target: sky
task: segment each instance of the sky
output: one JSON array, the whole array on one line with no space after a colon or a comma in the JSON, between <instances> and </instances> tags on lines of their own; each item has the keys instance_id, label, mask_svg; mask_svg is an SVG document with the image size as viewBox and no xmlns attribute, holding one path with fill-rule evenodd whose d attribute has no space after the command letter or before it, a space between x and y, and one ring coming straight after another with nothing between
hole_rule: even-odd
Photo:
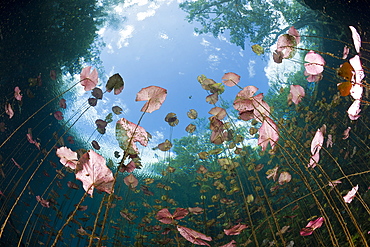
<instances>
[{"instance_id":1,"label":"sky","mask_svg":"<svg viewBox=\"0 0 370 247\"><path fill-rule=\"evenodd\" d=\"M154 2L142 0L127 1L116 7L114 14L128 18L121 22L118 30L105 27L98 32L106 44L100 55L106 75L99 75L100 87L104 88L107 80L112 74L119 73L125 81L125 87L121 95L105 94L103 100L80 121L79 125L88 125L94 128L94 123L97 118L103 118L111 111L111 107L117 105L124 109L123 114L115 117L113 122L108 127L104 138L93 133L92 138L99 139L102 149L109 150L113 142L117 150L115 135L115 122L119 117L123 117L136 124L142 114L140 110L145 102L135 102L136 94L142 88L153 85L165 88L168 92L167 97L161 108L153 113L146 113L140 125L153 136L150 146L154 147L159 143L171 138L179 138L188 134L184 128L193 121L187 117L187 113L190 109L194 109L198 112L198 116L207 118L211 116L208 112L213 106L206 102L205 98L208 94L201 86L197 80L197 76L203 74L219 83L224 73L233 72L241 76L240 87L253 85L259 88L259 92L267 93L268 87L268 81L265 70L268 62L268 58L255 55L250 48L251 44L246 43L245 50L229 42L227 34L215 38L211 35L195 35L194 30L198 23L188 23L185 19L186 13L180 9L177 1L161 0ZM176 113L180 122L174 129L171 137L171 127L163 120L170 111ZM236 87L226 87L223 99L232 102L240 89ZM75 97L86 100L88 93L80 89ZM145 152L148 157L153 157L152 153ZM90 138L91 134L86 135Z\"/></svg>"}]
</instances>

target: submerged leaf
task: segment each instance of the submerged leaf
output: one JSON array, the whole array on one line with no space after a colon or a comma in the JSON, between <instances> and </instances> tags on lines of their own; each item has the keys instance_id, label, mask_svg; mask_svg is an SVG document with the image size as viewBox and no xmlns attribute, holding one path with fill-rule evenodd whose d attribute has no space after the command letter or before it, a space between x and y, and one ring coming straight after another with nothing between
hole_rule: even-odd
<instances>
[{"instance_id":1,"label":"submerged leaf","mask_svg":"<svg viewBox=\"0 0 370 247\"><path fill-rule=\"evenodd\" d=\"M298 104L303 100L301 99L305 96L305 92L303 87L299 85L290 85L290 94L289 94L293 103L297 105Z\"/></svg>"},{"instance_id":2,"label":"submerged leaf","mask_svg":"<svg viewBox=\"0 0 370 247\"><path fill-rule=\"evenodd\" d=\"M243 224L238 223L240 224L236 225L229 229L224 229L225 234L228 235L239 235L241 232L242 231L248 227L247 225Z\"/></svg>"},{"instance_id":3,"label":"submerged leaf","mask_svg":"<svg viewBox=\"0 0 370 247\"><path fill-rule=\"evenodd\" d=\"M325 63L325 61L322 56L318 54L311 50L305 55L305 59L304 60L309 63L305 63L304 65L307 73L311 75L317 75L323 72Z\"/></svg>"},{"instance_id":4,"label":"submerged leaf","mask_svg":"<svg viewBox=\"0 0 370 247\"><path fill-rule=\"evenodd\" d=\"M302 236L307 236L312 234L314 230L321 227L325 219L322 217L320 217L315 220L309 222L306 226L306 227L301 229L300 234Z\"/></svg>"},{"instance_id":5,"label":"submerged leaf","mask_svg":"<svg viewBox=\"0 0 370 247\"><path fill-rule=\"evenodd\" d=\"M361 38L357 31L355 27L351 26L349 26L350 29L352 33L352 37L355 48L357 53L360 53L361 42Z\"/></svg>"},{"instance_id":6,"label":"submerged leaf","mask_svg":"<svg viewBox=\"0 0 370 247\"><path fill-rule=\"evenodd\" d=\"M262 151L265 151L267 147L268 143L270 143L272 149L273 149L277 142L279 138L278 130L277 126L274 122L273 120L268 117L266 117L261 126L259 130L259 134L258 145L262 147Z\"/></svg>"},{"instance_id":7,"label":"submerged leaf","mask_svg":"<svg viewBox=\"0 0 370 247\"><path fill-rule=\"evenodd\" d=\"M177 225L177 229L179 232L185 239L194 244L210 246L207 242L203 241L204 240L208 241L212 241L212 238L203 234L192 229Z\"/></svg>"},{"instance_id":8,"label":"submerged leaf","mask_svg":"<svg viewBox=\"0 0 370 247\"><path fill-rule=\"evenodd\" d=\"M21 91L18 86L14 88L14 96L16 100L21 101L22 99L22 95L20 93Z\"/></svg>"},{"instance_id":9,"label":"submerged leaf","mask_svg":"<svg viewBox=\"0 0 370 247\"><path fill-rule=\"evenodd\" d=\"M280 179L278 181L280 185L282 185L286 183L290 182L292 177L289 172L283 171L285 172L281 172L279 178Z\"/></svg>"},{"instance_id":10,"label":"submerged leaf","mask_svg":"<svg viewBox=\"0 0 370 247\"><path fill-rule=\"evenodd\" d=\"M76 169L76 167L78 160L77 153L66 147L61 147L57 149L56 154L60 159L60 163L64 164L63 165L68 167L72 169Z\"/></svg>"},{"instance_id":11,"label":"submerged leaf","mask_svg":"<svg viewBox=\"0 0 370 247\"><path fill-rule=\"evenodd\" d=\"M277 52L282 52L283 54L283 58L292 58L295 54L295 47L297 44L297 42L295 37L289 34L283 34L278 38L277 45Z\"/></svg>"},{"instance_id":12,"label":"submerged leaf","mask_svg":"<svg viewBox=\"0 0 370 247\"><path fill-rule=\"evenodd\" d=\"M132 173L130 174L124 178L124 183L131 188L133 188L137 187L138 183L138 180Z\"/></svg>"},{"instance_id":13,"label":"submerged leaf","mask_svg":"<svg viewBox=\"0 0 370 247\"><path fill-rule=\"evenodd\" d=\"M359 187L358 186L357 184L356 186L351 189L343 198L346 203L351 203L357 192Z\"/></svg>"},{"instance_id":14,"label":"submerged leaf","mask_svg":"<svg viewBox=\"0 0 370 247\"><path fill-rule=\"evenodd\" d=\"M352 83L349 81L344 81L346 82L338 83L337 85L338 91L339 91L341 96L348 96L350 93L350 91L352 87Z\"/></svg>"},{"instance_id":15,"label":"submerged leaf","mask_svg":"<svg viewBox=\"0 0 370 247\"><path fill-rule=\"evenodd\" d=\"M14 113L12 107L10 103L6 103L5 108L6 114L9 115L10 120L14 115Z\"/></svg>"},{"instance_id":16,"label":"submerged leaf","mask_svg":"<svg viewBox=\"0 0 370 247\"><path fill-rule=\"evenodd\" d=\"M298 31L293 27L295 26L291 26L288 31L288 34L294 36L296 40L297 46L300 42L300 35Z\"/></svg>"},{"instance_id":17,"label":"submerged leaf","mask_svg":"<svg viewBox=\"0 0 370 247\"><path fill-rule=\"evenodd\" d=\"M165 208L157 212L156 219L165 224L170 224L174 221L172 220L178 220L183 218L189 213L187 209L183 208L176 208L176 209L173 215L171 214L167 208Z\"/></svg>"}]
</instances>

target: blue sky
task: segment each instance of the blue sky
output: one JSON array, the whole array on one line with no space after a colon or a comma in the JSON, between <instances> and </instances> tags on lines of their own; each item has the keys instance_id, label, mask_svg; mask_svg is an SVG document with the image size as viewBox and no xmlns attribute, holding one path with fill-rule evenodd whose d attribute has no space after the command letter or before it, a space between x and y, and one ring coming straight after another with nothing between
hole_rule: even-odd
<instances>
[{"instance_id":1,"label":"blue sky","mask_svg":"<svg viewBox=\"0 0 370 247\"><path fill-rule=\"evenodd\" d=\"M95 118L104 118L109 113L112 106L117 105L125 109L121 116L136 124L141 114L140 110L145 102L135 102L136 93L142 88L152 85L160 86L168 90L167 99L159 110L145 115L141 125L154 136L151 146L170 138L170 126L163 120L168 112L175 112L181 122L174 129L172 138L179 138L187 133L184 128L192 121L186 114L191 108L197 110L200 117L209 117L208 111L214 106L204 102L208 92L203 90L197 80L197 76L203 74L217 82L221 82L221 78L225 72L235 72L241 76L240 87L255 85L262 92L266 93L268 89L268 82L264 69L267 64L268 60L253 53L248 42L245 50L230 43L226 34L217 38L210 35L196 35L193 30L197 23L189 24L185 19L186 13L178 8L178 2L165 0L154 3L143 0L133 0L116 7L115 14L127 17L127 20L122 22L119 30L113 30L108 27L104 28L99 32L107 45L102 52L101 57L107 75L100 75L100 87L104 87L109 76L118 73L124 78L125 88L120 95L105 94L103 101L99 102L98 106L87 114L87 120L81 120L80 124L94 126ZM100 141L102 149L109 149L110 143L116 143L114 135L115 122L119 117L115 117L106 134ZM240 89L227 87L222 97L226 100L232 101ZM90 94L82 91L77 94L81 96Z\"/></svg>"}]
</instances>

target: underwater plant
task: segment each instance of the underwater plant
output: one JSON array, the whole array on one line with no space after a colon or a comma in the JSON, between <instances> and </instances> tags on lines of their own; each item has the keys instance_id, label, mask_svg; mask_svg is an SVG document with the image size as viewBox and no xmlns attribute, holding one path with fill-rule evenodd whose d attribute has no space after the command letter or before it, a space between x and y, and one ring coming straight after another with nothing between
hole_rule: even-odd
<instances>
[{"instance_id":1,"label":"underwater plant","mask_svg":"<svg viewBox=\"0 0 370 247\"><path fill-rule=\"evenodd\" d=\"M117 73L110 76L104 85L97 69L87 66L78 74L69 78L52 69L46 78L42 73L30 78L28 86L14 86L3 99L0 132L0 197L1 201L0 242L12 246L196 246L368 246L370 224L366 216L370 213L368 185L369 167L369 142L367 84L366 49L362 46L360 34L352 26L353 45L346 42L345 55L308 46L312 37L302 35L292 26L278 40L273 58L279 65L290 59L300 63L302 68L277 90L263 95L257 87L234 72L224 73L217 81L200 74L197 79L205 93L205 102L210 103L208 114L198 109L188 109L187 113L164 112L163 107L171 92L159 86L136 88L135 82L125 80ZM144 101L139 119L132 119L125 115L124 106L106 99L107 93L126 97L125 91L129 86L136 90L135 101ZM164 141L155 142L146 127L157 124L150 118L159 111L170 127ZM43 98L42 84L62 83L66 89ZM172 135L181 122L186 122L186 135L175 140ZM157 159L153 163L142 157L150 151L156 151ZM320 91L324 83L331 83L327 92ZM83 99L77 106L72 95L77 95ZM226 92L234 96L232 100L225 97ZM95 116L84 123L84 117ZM262 54L260 46L253 49ZM83 136L82 131L88 131L88 137ZM82 127L76 127L82 121ZM181 118L186 114L188 119Z\"/></svg>"}]
</instances>

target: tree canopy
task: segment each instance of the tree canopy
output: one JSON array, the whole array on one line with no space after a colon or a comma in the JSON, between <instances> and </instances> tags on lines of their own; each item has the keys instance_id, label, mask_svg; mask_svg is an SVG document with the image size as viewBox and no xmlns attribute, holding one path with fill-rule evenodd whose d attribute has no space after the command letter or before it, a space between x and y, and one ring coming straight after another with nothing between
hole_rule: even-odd
<instances>
[{"instance_id":1,"label":"tree canopy","mask_svg":"<svg viewBox=\"0 0 370 247\"><path fill-rule=\"evenodd\" d=\"M292 24L298 29L308 25L314 25L314 21L317 22L316 14L295 1L289 3L285 1L273 0L269 1L263 0L199 0L195 1L187 1L180 4L180 8L189 14L186 17L190 23L195 22L199 22L201 27L195 29L195 33L202 34L210 33L217 37L226 31L230 32L230 41L244 49L245 47L245 40L248 39L253 43L258 43L265 47L272 45L277 39L279 35L285 33Z\"/></svg>"}]
</instances>

